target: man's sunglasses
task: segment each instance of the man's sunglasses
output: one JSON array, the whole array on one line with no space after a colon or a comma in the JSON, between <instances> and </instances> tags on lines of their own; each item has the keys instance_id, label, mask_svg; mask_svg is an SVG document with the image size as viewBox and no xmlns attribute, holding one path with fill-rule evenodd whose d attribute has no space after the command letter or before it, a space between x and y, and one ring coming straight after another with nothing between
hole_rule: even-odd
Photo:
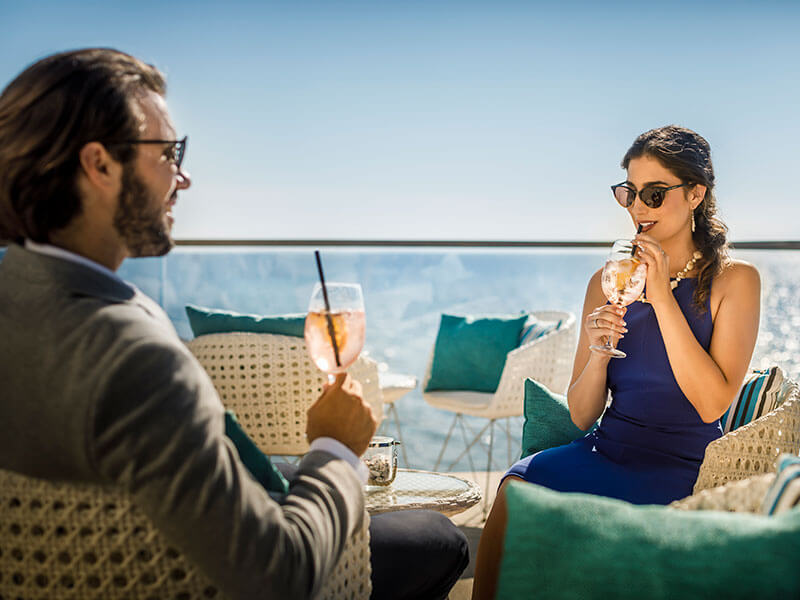
<instances>
[{"instance_id":1,"label":"man's sunglasses","mask_svg":"<svg viewBox=\"0 0 800 600\"><path fill-rule=\"evenodd\" d=\"M687 182L681 184L668 187L648 186L639 191L638 194L643 203L650 208L659 208L663 203L666 192L689 185ZM623 184L611 185L611 189L616 200L622 207L627 208L633 204L637 195L637 191Z\"/></svg>"},{"instance_id":2,"label":"man's sunglasses","mask_svg":"<svg viewBox=\"0 0 800 600\"><path fill-rule=\"evenodd\" d=\"M140 144L168 144L163 153L164 158L170 163L176 166L179 171L185 156L186 147L188 140L188 135L180 140L151 140L147 139L110 141L102 142L105 145Z\"/></svg>"}]
</instances>

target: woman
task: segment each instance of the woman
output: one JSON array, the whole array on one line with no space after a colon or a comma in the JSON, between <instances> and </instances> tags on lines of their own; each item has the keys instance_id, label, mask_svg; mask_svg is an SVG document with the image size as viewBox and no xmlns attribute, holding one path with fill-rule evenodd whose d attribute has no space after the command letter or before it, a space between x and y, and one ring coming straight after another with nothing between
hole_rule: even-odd
<instances>
[{"instance_id":1,"label":"woman","mask_svg":"<svg viewBox=\"0 0 800 600\"><path fill-rule=\"evenodd\" d=\"M479 544L473 598L493 598L506 521L505 487L511 479L531 482L560 491L592 493L640 504L665 504L691 494L707 444L722 435L719 420L737 394L747 370L757 336L760 306L760 277L754 266L727 257L726 228L716 216L714 177L709 145L699 134L684 128L668 125L639 135L621 162L628 180L612 188L616 201L627 210L637 234L634 239L637 257L647 265L645 298L621 309L607 303L601 288L601 269L592 276L587 288L580 336L567 398L572 419L577 426L586 431L603 414L602 422L594 431L570 444L539 452L516 463L505 475ZM619 359L590 351L589 346L602 345L608 335L628 357ZM613 400L603 415L609 391Z\"/></svg>"}]
</instances>

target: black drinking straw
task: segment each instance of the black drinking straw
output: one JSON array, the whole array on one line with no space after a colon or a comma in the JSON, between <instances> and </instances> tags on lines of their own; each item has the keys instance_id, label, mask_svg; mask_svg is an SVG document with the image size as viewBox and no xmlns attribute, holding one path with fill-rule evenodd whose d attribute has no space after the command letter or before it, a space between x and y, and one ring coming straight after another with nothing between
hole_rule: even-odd
<instances>
[{"instance_id":1,"label":"black drinking straw","mask_svg":"<svg viewBox=\"0 0 800 600\"><path fill-rule=\"evenodd\" d=\"M643 227L640 223L637 228L637 234L641 233L643 228ZM631 256L633 257L635 253L636 249L636 245L632 245Z\"/></svg>"},{"instance_id":2,"label":"black drinking straw","mask_svg":"<svg viewBox=\"0 0 800 600\"><path fill-rule=\"evenodd\" d=\"M341 362L338 347L335 336L335 330L330 311L330 305L321 262L319 250L315 250L315 257L322 289L326 312L326 317L329 335L331 339L337 367L341 367Z\"/></svg>"}]
</instances>

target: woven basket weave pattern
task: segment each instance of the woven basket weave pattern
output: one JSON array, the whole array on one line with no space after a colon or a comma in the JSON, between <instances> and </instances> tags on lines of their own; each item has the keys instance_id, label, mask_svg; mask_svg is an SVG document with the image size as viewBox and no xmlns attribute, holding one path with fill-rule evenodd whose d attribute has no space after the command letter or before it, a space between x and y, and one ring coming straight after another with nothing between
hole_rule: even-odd
<instances>
[{"instance_id":1,"label":"woven basket weave pattern","mask_svg":"<svg viewBox=\"0 0 800 600\"><path fill-rule=\"evenodd\" d=\"M225 407L234 411L243 428L266 455L303 455L309 450L306 435L306 409L321 393L325 378L309 358L304 340L300 338L267 334L239 333L201 335L186 344L209 375ZM348 370L351 376L361 383L364 397L379 420L382 414L382 402L376 362L361 356Z\"/></svg>"},{"instance_id":2,"label":"woven basket weave pattern","mask_svg":"<svg viewBox=\"0 0 800 600\"><path fill-rule=\"evenodd\" d=\"M667 506L673 508L687 510L714 510L721 511L759 513L765 496L775 477L774 473L753 476L747 479L729 482L719 487L702 490L686 498L673 502Z\"/></svg>"},{"instance_id":3,"label":"woven basket weave pattern","mask_svg":"<svg viewBox=\"0 0 800 600\"><path fill-rule=\"evenodd\" d=\"M797 455L800 450L800 397L797 384L788 379L781 394L786 398L781 405L766 415L727 434L709 444L694 487L694 494L705 489L718 487L730 481L740 480L759 474L774 472L776 468L776 460L781 453L789 453Z\"/></svg>"},{"instance_id":4,"label":"woven basket weave pattern","mask_svg":"<svg viewBox=\"0 0 800 600\"><path fill-rule=\"evenodd\" d=\"M126 495L112 488L70 483L54 483L0 470L0 597L33 600L108 600L118 598L134 600L196 600L223 597L210 581L157 531L148 518L132 504ZM366 600L371 592L369 561L369 520L366 516L362 527L347 540L343 553L318 598L326 600Z\"/></svg>"},{"instance_id":5,"label":"woven basket weave pattern","mask_svg":"<svg viewBox=\"0 0 800 600\"><path fill-rule=\"evenodd\" d=\"M124 495L111 489L87 485L52 483L0 470L0 589L5 597L22 597L28 599L69 599L104 600L111 598L150 599L181 598L222 598L220 594L206 578L159 534L144 515L134 507Z\"/></svg>"}]
</instances>

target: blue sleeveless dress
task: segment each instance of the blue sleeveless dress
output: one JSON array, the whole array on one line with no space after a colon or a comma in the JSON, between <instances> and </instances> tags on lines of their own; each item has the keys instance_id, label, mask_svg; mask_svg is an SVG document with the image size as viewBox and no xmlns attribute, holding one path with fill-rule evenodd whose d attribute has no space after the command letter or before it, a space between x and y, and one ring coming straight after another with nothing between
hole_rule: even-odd
<instances>
[{"instance_id":1,"label":"blue sleeveless dress","mask_svg":"<svg viewBox=\"0 0 800 600\"><path fill-rule=\"evenodd\" d=\"M628 332L617 346L628 354L626 358L610 360L606 376L613 400L595 430L569 444L545 450L520 460L506 473L558 491L588 493L616 498L637 504L665 504L691 494L707 444L723 434L719 421L705 424L679 387L671 369L654 310L650 304L635 302L628 306L625 319ZM673 293L695 337L706 351L709 347L713 326L709 309L700 315L693 305L693 294L696 287L696 278L682 279Z\"/></svg>"}]
</instances>

